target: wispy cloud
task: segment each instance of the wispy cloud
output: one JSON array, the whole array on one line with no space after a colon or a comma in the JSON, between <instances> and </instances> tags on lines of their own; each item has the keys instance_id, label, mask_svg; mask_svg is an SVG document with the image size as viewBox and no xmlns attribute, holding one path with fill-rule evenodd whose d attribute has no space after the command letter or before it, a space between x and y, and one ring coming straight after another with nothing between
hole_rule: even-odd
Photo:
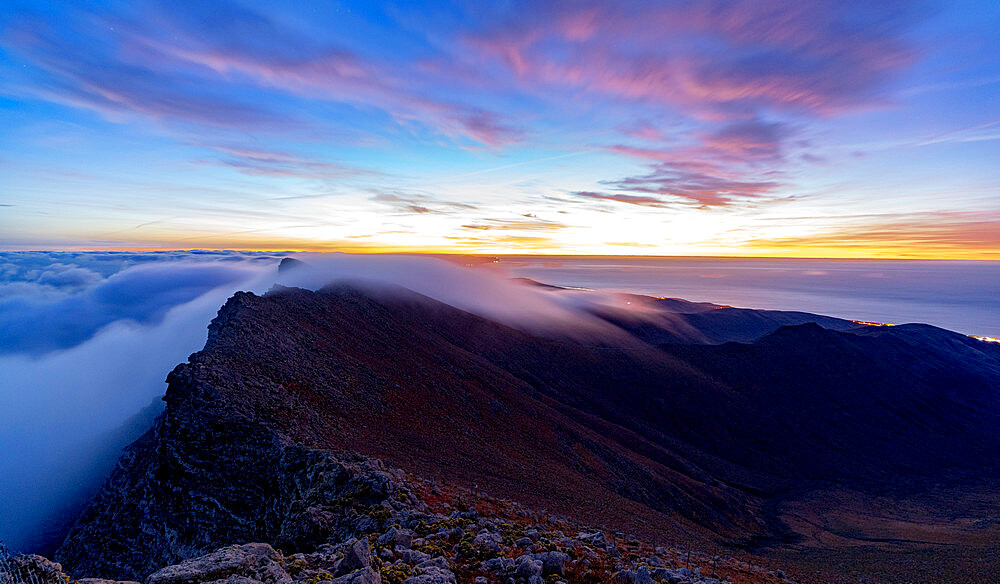
<instances>
[{"instance_id":1,"label":"wispy cloud","mask_svg":"<svg viewBox=\"0 0 1000 584\"><path fill-rule=\"evenodd\" d=\"M489 231L493 230L506 231L551 231L565 228L567 225L557 222L538 218L533 216L514 219L484 219L474 223L462 225L462 229L478 231Z\"/></svg>"},{"instance_id":2,"label":"wispy cloud","mask_svg":"<svg viewBox=\"0 0 1000 584\"><path fill-rule=\"evenodd\" d=\"M746 242L752 247L778 249L837 250L846 255L884 256L891 257L976 254L980 258L1000 259L1000 219L995 212L940 211L917 214L906 217L891 216L883 220L869 217L862 222L831 227L805 235L776 238L759 237Z\"/></svg>"},{"instance_id":3,"label":"wispy cloud","mask_svg":"<svg viewBox=\"0 0 1000 584\"><path fill-rule=\"evenodd\" d=\"M380 109L394 119L416 122L449 137L466 139L495 149L520 140L524 134L499 113L415 90L412 68L404 62L377 60L299 30L287 22L279 23L270 15L228 2L209 5L160 6L140 18L121 14L80 15L68 10L66 19L79 18L81 35L59 35L52 24L27 14L5 34L5 43L46 71L49 76L35 81L34 92L56 102L96 110L116 121L124 116L140 116L160 122L179 122L255 132L270 129L307 131L309 122L292 110L266 105L244 103L234 95L244 95L249 84L276 94L351 104L359 107Z\"/></svg>"},{"instance_id":4,"label":"wispy cloud","mask_svg":"<svg viewBox=\"0 0 1000 584\"><path fill-rule=\"evenodd\" d=\"M218 158L202 160L204 163L228 167L252 176L269 176L320 179L335 179L361 175L376 175L376 172L351 165L339 164L315 159L294 153L257 147L250 147L219 144L205 146L224 155Z\"/></svg>"},{"instance_id":5,"label":"wispy cloud","mask_svg":"<svg viewBox=\"0 0 1000 584\"><path fill-rule=\"evenodd\" d=\"M498 113L425 94L415 90L411 69L400 62L373 59L328 40L315 38L279 24L266 14L223 2L226 18L197 18L204 13L197 9L194 17L176 10L161 9L160 15L172 36L141 34L130 35L128 42L132 50L166 66L200 69L237 81L248 81L275 91L381 109L395 117L424 123L447 135L460 135L491 147L501 147L520 139L521 131L504 121ZM219 6L213 6L209 13L218 14Z\"/></svg>"},{"instance_id":6,"label":"wispy cloud","mask_svg":"<svg viewBox=\"0 0 1000 584\"><path fill-rule=\"evenodd\" d=\"M626 192L653 194L674 199L686 200L704 206L724 206L740 200L754 199L773 193L784 185L775 178L784 158L783 140L789 130L782 124L764 122L754 119L728 123L710 132L702 132L694 136L695 143L658 149L620 145L608 147L611 151L633 157L657 162L649 166L649 173L604 181L605 185ZM617 200L625 202L638 201L642 204L652 203L634 195L615 195ZM664 199L654 199L655 203L663 203Z\"/></svg>"},{"instance_id":7,"label":"wispy cloud","mask_svg":"<svg viewBox=\"0 0 1000 584\"><path fill-rule=\"evenodd\" d=\"M192 77L152 70L149 66L125 63L101 54L100 50L51 33L50 26L26 18L4 32L4 45L26 56L47 75L36 80L32 90L40 96L58 103L93 110L112 120L123 121L137 117L159 122L179 122L224 129L289 130L299 124L295 120L242 100L212 92Z\"/></svg>"},{"instance_id":8,"label":"wispy cloud","mask_svg":"<svg viewBox=\"0 0 1000 584\"><path fill-rule=\"evenodd\" d=\"M613 201L635 205L653 207L665 207L667 206L662 199L649 196L593 192L591 191L578 191L571 194L579 197L597 200Z\"/></svg>"},{"instance_id":9,"label":"wispy cloud","mask_svg":"<svg viewBox=\"0 0 1000 584\"><path fill-rule=\"evenodd\" d=\"M789 2L782 0L746 0L670 3L631 3L626 7L608 0L592 0L581 2L560 2L531 7L533 18L528 20L515 17L527 7L514 7L481 32L466 35L464 44L481 56L502 64L513 76L526 82L576 87L624 98L668 103L707 117L739 117L759 107L813 112L823 115L880 104L885 80L915 60L915 50L904 41L903 32L917 14L910 2L894 1L863 7L829 0L814 2Z\"/></svg>"},{"instance_id":10,"label":"wispy cloud","mask_svg":"<svg viewBox=\"0 0 1000 584\"><path fill-rule=\"evenodd\" d=\"M703 206L722 206L727 205L738 199L753 199L774 192L782 184L775 181L755 181L731 179L717 175L685 170L679 170L667 164L655 166L651 173L606 182L609 185L625 191L647 193L687 200Z\"/></svg>"},{"instance_id":11,"label":"wispy cloud","mask_svg":"<svg viewBox=\"0 0 1000 584\"><path fill-rule=\"evenodd\" d=\"M441 200L427 194L396 191L377 191L369 200L389 205L399 212L415 214L449 214L458 211L468 211L478 209L475 205L459 202Z\"/></svg>"},{"instance_id":12,"label":"wispy cloud","mask_svg":"<svg viewBox=\"0 0 1000 584\"><path fill-rule=\"evenodd\" d=\"M487 247L495 248L499 246L530 250L535 249L542 249L547 250L558 244L557 240L550 237L507 234L502 234L489 237L451 236L445 237L453 242L473 249Z\"/></svg>"}]
</instances>

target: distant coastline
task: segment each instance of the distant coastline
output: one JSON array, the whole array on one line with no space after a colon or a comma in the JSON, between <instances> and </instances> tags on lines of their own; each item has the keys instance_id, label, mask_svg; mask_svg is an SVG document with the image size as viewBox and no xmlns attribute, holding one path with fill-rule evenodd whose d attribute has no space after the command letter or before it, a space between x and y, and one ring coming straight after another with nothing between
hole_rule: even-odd
<instances>
[{"instance_id":1,"label":"distant coastline","mask_svg":"<svg viewBox=\"0 0 1000 584\"><path fill-rule=\"evenodd\" d=\"M988 261L948 260L889 260L841 259L664 257L498 256L498 267L517 277L525 277L555 285L616 290L727 304L741 307L781 310L797 310L856 320L897 324L920 322L975 336L1000 337L1000 263Z\"/></svg>"}]
</instances>

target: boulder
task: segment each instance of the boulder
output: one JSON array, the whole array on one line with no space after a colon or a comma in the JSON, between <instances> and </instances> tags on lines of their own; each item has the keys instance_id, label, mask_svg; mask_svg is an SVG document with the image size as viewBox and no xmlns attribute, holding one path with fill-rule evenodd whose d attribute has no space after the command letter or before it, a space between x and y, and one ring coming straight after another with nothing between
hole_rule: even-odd
<instances>
[{"instance_id":1,"label":"boulder","mask_svg":"<svg viewBox=\"0 0 1000 584\"><path fill-rule=\"evenodd\" d=\"M371 564L371 551L367 539L361 539L349 544L345 550L343 559L337 568L335 575L339 576L369 567Z\"/></svg>"},{"instance_id":2,"label":"boulder","mask_svg":"<svg viewBox=\"0 0 1000 584\"><path fill-rule=\"evenodd\" d=\"M412 546L414 532L408 529L392 527L386 533L379 537L378 543L384 546L392 548L397 546L406 549Z\"/></svg>"},{"instance_id":3,"label":"boulder","mask_svg":"<svg viewBox=\"0 0 1000 584\"><path fill-rule=\"evenodd\" d=\"M336 578L330 581L330 584L381 584L381 577L379 573L369 566Z\"/></svg>"},{"instance_id":4,"label":"boulder","mask_svg":"<svg viewBox=\"0 0 1000 584\"><path fill-rule=\"evenodd\" d=\"M268 544L253 543L243 545L225 547L203 556L183 561L179 564L162 568L148 577L147 584L192 584L214 582L227 579L232 576L241 576L269 584L276 584L292 581L278 562L282 556Z\"/></svg>"},{"instance_id":5,"label":"boulder","mask_svg":"<svg viewBox=\"0 0 1000 584\"><path fill-rule=\"evenodd\" d=\"M453 572L437 565L431 565L423 566L418 566L420 573L404 580L403 584L456 584L457 580Z\"/></svg>"},{"instance_id":6,"label":"boulder","mask_svg":"<svg viewBox=\"0 0 1000 584\"><path fill-rule=\"evenodd\" d=\"M563 552L553 551L534 554L533 558L542 562L542 576L556 575L563 576L565 569L565 565L570 559L569 555Z\"/></svg>"},{"instance_id":7,"label":"boulder","mask_svg":"<svg viewBox=\"0 0 1000 584\"><path fill-rule=\"evenodd\" d=\"M527 555L517 558L517 566L514 574L515 578L521 579L526 581L530 580L532 576L540 576L542 572L542 562L535 559Z\"/></svg>"}]
</instances>

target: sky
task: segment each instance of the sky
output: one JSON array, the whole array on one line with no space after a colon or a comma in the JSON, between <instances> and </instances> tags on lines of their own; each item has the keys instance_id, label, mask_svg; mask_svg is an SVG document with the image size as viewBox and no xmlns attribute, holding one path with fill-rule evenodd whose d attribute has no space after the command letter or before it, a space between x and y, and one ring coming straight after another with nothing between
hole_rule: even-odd
<instances>
[{"instance_id":1,"label":"sky","mask_svg":"<svg viewBox=\"0 0 1000 584\"><path fill-rule=\"evenodd\" d=\"M879 2L744 0L517 2L62 2L0 0L0 249L239 249L511 253L1000 259L1000 3L887 0Z\"/></svg>"}]
</instances>

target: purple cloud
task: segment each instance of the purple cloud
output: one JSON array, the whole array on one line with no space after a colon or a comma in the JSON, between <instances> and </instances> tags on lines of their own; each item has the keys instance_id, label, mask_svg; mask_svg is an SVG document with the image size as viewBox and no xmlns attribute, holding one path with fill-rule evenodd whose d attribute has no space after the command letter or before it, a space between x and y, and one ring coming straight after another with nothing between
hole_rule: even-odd
<instances>
[{"instance_id":1,"label":"purple cloud","mask_svg":"<svg viewBox=\"0 0 1000 584\"><path fill-rule=\"evenodd\" d=\"M437 99L415 89L413 70L406 62L375 60L325 40L316 39L280 25L266 15L241 7L225 4L225 18L213 18L218 8L214 3L207 17L196 10L193 15L184 10L161 10L159 19L171 35L132 34L128 40L128 47L137 54L167 66L207 73L235 82L248 82L273 90L309 98L356 104L381 109L396 119L417 120L448 136L468 138L484 145L498 148L521 139L521 131L505 123L499 114L445 99Z\"/></svg>"},{"instance_id":2,"label":"purple cloud","mask_svg":"<svg viewBox=\"0 0 1000 584\"><path fill-rule=\"evenodd\" d=\"M619 190L665 196L691 201L704 206L725 206L737 201L758 198L771 193L783 185L772 178L779 173L774 170L764 170L767 179L756 178L763 172L757 168L773 169L784 160L782 141L789 131L782 124L762 122L756 119L729 123L714 131L700 133L694 137L697 143L660 149L642 148L619 145L608 147L614 152L655 162L647 174L605 181L605 184ZM614 195L616 201L629 202L628 198L637 195ZM659 199L654 199L653 203L664 203ZM590 198L607 198L592 195Z\"/></svg>"},{"instance_id":3,"label":"purple cloud","mask_svg":"<svg viewBox=\"0 0 1000 584\"><path fill-rule=\"evenodd\" d=\"M742 161L776 161L782 159L782 140L788 132L783 125L776 123L767 123L756 120L749 120L735 122L703 137L702 142L706 149L722 158L728 157Z\"/></svg>"},{"instance_id":4,"label":"purple cloud","mask_svg":"<svg viewBox=\"0 0 1000 584\"><path fill-rule=\"evenodd\" d=\"M4 37L4 44L31 59L48 76L37 81L36 92L51 101L92 110L116 121L131 116L140 116L156 121L174 121L226 129L288 130L297 124L293 121L266 109L206 91L204 85L189 77L167 74L145 66L106 61L92 51L64 40L41 35L30 29L46 30L45 26L32 24L30 20L24 20L21 27L10 30Z\"/></svg>"},{"instance_id":5,"label":"purple cloud","mask_svg":"<svg viewBox=\"0 0 1000 584\"><path fill-rule=\"evenodd\" d=\"M712 174L678 169L666 164L655 165L651 173L606 182L608 185L624 191L646 193L676 198L693 202L703 206L726 206L737 200L758 198L773 192L782 185L778 182L767 180L756 181L728 178L718 174Z\"/></svg>"},{"instance_id":6,"label":"purple cloud","mask_svg":"<svg viewBox=\"0 0 1000 584\"><path fill-rule=\"evenodd\" d=\"M390 120L413 122L445 136L497 149L520 140L524 132L507 122L502 114L419 90L416 69L405 60L377 60L300 31L286 21L230 3L215 2L210 5L158 6L138 17L103 14L66 14L81 20L74 35L59 34L49 23L26 16L5 35L4 43L49 74L36 82L36 93L46 99L95 110L116 121L133 114L161 122L184 122L219 128L248 131L295 129L306 134L309 124L296 113L270 105L273 99L256 99L268 106L246 104L230 95L247 95L246 86L253 86L279 96L328 101L381 110Z\"/></svg>"},{"instance_id":7,"label":"purple cloud","mask_svg":"<svg viewBox=\"0 0 1000 584\"><path fill-rule=\"evenodd\" d=\"M628 3L595 0L580 2L559 2L530 8L534 16L529 20L517 17L464 37L467 46L484 58L499 63L523 83L570 86L622 98L669 104L707 118L740 117L759 108L805 111L823 115L880 104L883 83L914 60L914 50L903 40L903 30L913 19L914 10L909 2L893 1L864 6L831 0L796 2L777 0L748 0L671 3Z\"/></svg>"}]
</instances>

